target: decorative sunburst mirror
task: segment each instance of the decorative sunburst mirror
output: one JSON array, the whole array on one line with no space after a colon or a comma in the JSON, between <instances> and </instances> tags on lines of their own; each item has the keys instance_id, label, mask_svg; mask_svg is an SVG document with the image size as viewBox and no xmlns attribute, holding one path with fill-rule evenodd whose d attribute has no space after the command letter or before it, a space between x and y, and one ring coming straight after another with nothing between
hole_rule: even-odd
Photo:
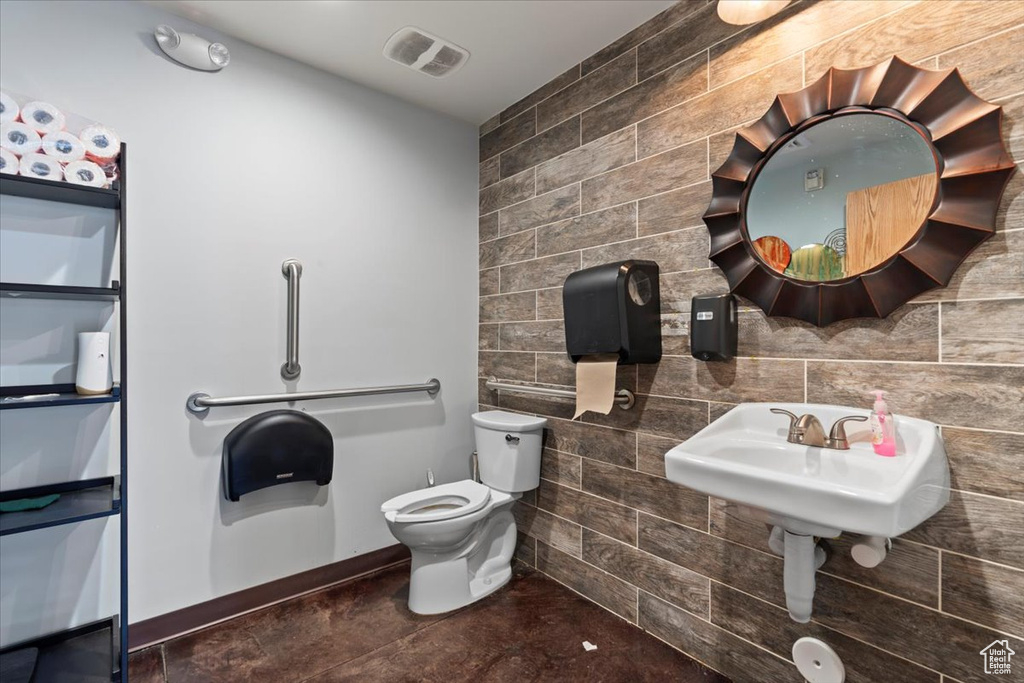
<instances>
[{"instance_id":1,"label":"decorative sunburst mirror","mask_svg":"<svg viewBox=\"0 0 1024 683\"><path fill-rule=\"evenodd\" d=\"M711 236L710 258L724 271L732 292L753 302L770 315L797 318L821 326L852 317L883 317L922 292L945 285L966 257L994 233L999 202L1015 167L1001 136L1002 107L977 98L956 70L923 70L894 57L873 66L852 70L830 69L816 82L795 93L778 95L766 113L756 122L738 132L729 158L712 175L713 195L704 219Z\"/></svg>"}]
</instances>

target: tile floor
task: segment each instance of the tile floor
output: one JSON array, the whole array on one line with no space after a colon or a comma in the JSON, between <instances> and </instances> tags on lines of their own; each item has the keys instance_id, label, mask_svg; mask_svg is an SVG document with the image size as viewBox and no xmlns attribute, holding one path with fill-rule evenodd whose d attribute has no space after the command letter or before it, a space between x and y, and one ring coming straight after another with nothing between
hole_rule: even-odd
<instances>
[{"instance_id":1,"label":"tile floor","mask_svg":"<svg viewBox=\"0 0 1024 683\"><path fill-rule=\"evenodd\" d=\"M429 617L414 615L407 609L408 565L402 565L371 576L292 600L130 655L131 683L185 683L245 681L291 682L458 681L488 682L569 681L672 681L676 683L729 683L727 679L705 668L679 652L537 572L520 568L510 584L494 595L455 613ZM585 639L599 647L587 653L581 644Z\"/></svg>"}]
</instances>

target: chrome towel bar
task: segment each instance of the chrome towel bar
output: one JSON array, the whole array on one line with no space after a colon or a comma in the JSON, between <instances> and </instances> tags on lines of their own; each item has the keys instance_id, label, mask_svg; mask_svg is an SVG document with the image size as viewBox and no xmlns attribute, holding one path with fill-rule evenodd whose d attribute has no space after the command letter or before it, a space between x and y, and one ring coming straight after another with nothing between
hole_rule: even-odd
<instances>
[{"instance_id":1,"label":"chrome towel bar","mask_svg":"<svg viewBox=\"0 0 1024 683\"><path fill-rule=\"evenodd\" d=\"M558 389L552 387L523 384L518 384L500 381L491 376L486 383L486 387L490 390L506 391L518 393L567 398L576 398L576 390ZM620 389L616 391L615 402L622 410L630 410L635 404L635 398L634 393L626 389Z\"/></svg>"},{"instance_id":2,"label":"chrome towel bar","mask_svg":"<svg viewBox=\"0 0 1024 683\"><path fill-rule=\"evenodd\" d=\"M424 383L348 389L242 396L214 398L204 392L195 392L188 397L186 404L187 409L194 414L204 415L213 407L235 406L323 399L420 392L425 390L432 398L440 391L441 385L438 379L434 378Z\"/></svg>"}]
</instances>

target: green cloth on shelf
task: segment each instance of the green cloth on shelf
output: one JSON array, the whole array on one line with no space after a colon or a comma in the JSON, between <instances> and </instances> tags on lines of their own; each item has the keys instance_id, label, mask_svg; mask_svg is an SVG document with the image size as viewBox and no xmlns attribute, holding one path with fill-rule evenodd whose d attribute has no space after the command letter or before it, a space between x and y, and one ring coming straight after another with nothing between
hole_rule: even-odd
<instances>
[{"instance_id":1,"label":"green cloth on shelf","mask_svg":"<svg viewBox=\"0 0 1024 683\"><path fill-rule=\"evenodd\" d=\"M18 512L45 508L55 502L60 498L60 494L51 494L45 496L13 500L0 502L0 513Z\"/></svg>"}]
</instances>

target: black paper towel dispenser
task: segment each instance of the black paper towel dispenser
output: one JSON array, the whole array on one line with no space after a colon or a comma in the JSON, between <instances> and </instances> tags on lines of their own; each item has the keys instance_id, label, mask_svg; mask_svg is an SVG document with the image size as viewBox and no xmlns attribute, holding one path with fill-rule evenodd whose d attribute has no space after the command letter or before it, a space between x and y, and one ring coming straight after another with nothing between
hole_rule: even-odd
<instances>
[{"instance_id":1,"label":"black paper towel dispenser","mask_svg":"<svg viewBox=\"0 0 1024 683\"><path fill-rule=\"evenodd\" d=\"M662 352L660 315L659 267L654 261L628 260L584 269L568 275L563 287L563 303L567 352L572 362L578 362L582 356L615 353L619 354L619 364L654 363L660 360Z\"/></svg>"},{"instance_id":2,"label":"black paper towel dispenser","mask_svg":"<svg viewBox=\"0 0 1024 683\"><path fill-rule=\"evenodd\" d=\"M334 441L330 431L319 421L303 412L291 410L278 410L262 413L246 420L234 428L224 440L222 456L223 493L226 499L238 501L241 495L270 486L297 481L313 481L322 486L329 484L332 478Z\"/></svg>"}]
</instances>

